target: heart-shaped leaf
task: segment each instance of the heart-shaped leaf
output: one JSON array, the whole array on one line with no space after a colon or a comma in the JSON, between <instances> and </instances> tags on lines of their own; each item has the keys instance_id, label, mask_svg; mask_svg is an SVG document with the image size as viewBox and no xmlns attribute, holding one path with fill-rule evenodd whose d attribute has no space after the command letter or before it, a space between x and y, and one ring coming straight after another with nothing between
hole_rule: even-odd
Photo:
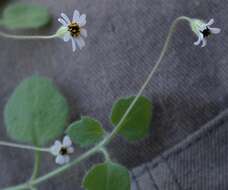
<instances>
[{"instance_id":1,"label":"heart-shaped leaf","mask_svg":"<svg viewBox=\"0 0 228 190\"><path fill-rule=\"evenodd\" d=\"M67 123L68 117L68 105L65 99L54 86L51 81L42 77L34 76L23 81L15 90L13 94L8 101L5 107L4 114L4 118L8 134L12 139L17 140L21 142L33 143L33 144L41 146L48 142L48 141L53 140L57 137L62 134Z\"/></svg>"},{"instance_id":2,"label":"heart-shaped leaf","mask_svg":"<svg viewBox=\"0 0 228 190\"><path fill-rule=\"evenodd\" d=\"M133 141L138 140L143 138L149 133L149 129L152 116L152 103L145 97L141 96L139 98L134 106L122 124L121 128L119 132L123 136L130 141ZM128 108L135 97L130 97L128 98L122 98L117 101L114 105L112 109L111 118L111 122L116 126L119 122Z\"/></svg>"},{"instance_id":3,"label":"heart-shaped leaf","mask_svg":"<svg viewBox=\"0 0 228 190\"><path fill-rule=\"evenodd\" d=\"M73 123L68 127L67 132L71 139L75 144L79 144L81 147L85 147L96 143L102 140L105 133L105 132L100 123L96 120L92 118L88 117L82 117L80 121L77 121Z\"/></svg>"},{"instance_id":4,"label":"heart-shaped leaf","mask_svg":"<svg viewBox=\"0 0 228 190\"><path fill-rule=\"evenodd\" d=\"M118 164L117 164L110 161L94 166L85 177L83 181L83 187L87 190L130 190L130 179L128 170L124 167Z\"/></svg>"}]
</instances>

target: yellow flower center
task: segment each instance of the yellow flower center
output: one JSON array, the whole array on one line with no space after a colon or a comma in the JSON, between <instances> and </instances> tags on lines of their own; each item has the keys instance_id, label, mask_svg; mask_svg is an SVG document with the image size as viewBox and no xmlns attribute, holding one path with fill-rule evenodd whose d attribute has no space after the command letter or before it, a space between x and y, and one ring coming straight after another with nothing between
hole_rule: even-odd
<instances>
[{"instance_id":1,"label":"yellow flower center","mask_svg":"<svg viewBox=\"0 0 228 190\"><path fill-rule=\"evenodd\" d=\"M68 26L68 30L71 34L72 37L78 37L80 34L80 26L76 23L70 23Z\"/></svg>"}]
</instances>

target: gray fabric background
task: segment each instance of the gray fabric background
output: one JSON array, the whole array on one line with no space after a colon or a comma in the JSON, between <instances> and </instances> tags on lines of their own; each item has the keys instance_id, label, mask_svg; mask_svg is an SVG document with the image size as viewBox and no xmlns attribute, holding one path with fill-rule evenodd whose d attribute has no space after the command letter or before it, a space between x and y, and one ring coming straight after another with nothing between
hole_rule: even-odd
<instances>
[{"instance_id":1,"label":"gray fabric background","mask_svg":"<svg viewBox=\"0 0 228 190\"><path fill-rule=\"evenodd\" d=\"M228 143L227 132L227 128L228 110L226 110L210 121L199 130L193 134L188 136L186 139L167 151L161 154L150 162L142 164L142 165L132 170L132 178L134 179L132 185L132 190L181 190L185 189L194 190L226 190L228 187L227 181L228 173L228 167L227 163L228 159L227 154Z\"/></svg>"},{"instance_id":2,"label":"gray fabric background","mask_svg":"<svg viewBox=\"0 0 228 190\"><path fill-rule=\"evenodd\" d=\"M118 97L136 94L152 68L159 54L172 21L178 16L183 15L205 19L215 18L217 26L222 28L222 33L209 39L208 47L202 49L192 45L196 38L186 23L179 24L176 31L169 49L163 62L144 94L149 97L154 104L154 117L151 130L151 135L143 141L131 144L119 137L109 146L110 153L115 160L125 165L130 169L152 160L166 150L179 143L221 112L227 107L228 75L227 55L226 51L227 43L227 11L228 5L225 0L193 0L189 1L179 0L86 0L33 0L32 2L40 3L48 6L54 18L52 25L41 31L24 31L20 33L45 34L50 34L56 31L59 26L57 19L62 11L71 16L75 8L87 14L87 29L89 35L84 49L75 53L71 52L71 45L58 40L50 41L15 41L1 38L0 45L0 72L0 98L0 139L8 141L2 117L4 106L11 93L21 80L33 74L39 74L51 78L56 84L67 99L71 107L72 120L78 119L82 115L89 115L101 120L107 130L112 130L108 120L112 104ZM31 152L0 147L0 187L16 184L25 181L32 171L33 156ZM95 156L88 161L41 186L41 189L80 189L80 182L84 172L88 169L92 162L101 162L101 156ZM52 156L46 155L43 159L42 173L55 167ZM80 154L83 150L77 149L75 154ZM198 189L193 186L189 185L188 189ZM178 158L176 158L175 167L178 167ZM200 158L202 163L204 158Z\"/></svg>"}]
</instances>

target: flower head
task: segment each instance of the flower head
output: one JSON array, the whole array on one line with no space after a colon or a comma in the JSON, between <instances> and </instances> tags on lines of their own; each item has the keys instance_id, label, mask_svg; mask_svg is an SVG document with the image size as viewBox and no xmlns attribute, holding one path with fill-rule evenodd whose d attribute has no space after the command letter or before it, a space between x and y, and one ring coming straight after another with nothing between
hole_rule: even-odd
<instances>
[{"instance_id":1,"label":"flower head","mask_svg":"<svg viewBox=\"0 0 228 190\"><path fill-rule=\"evenodd\" d=\"M198 46L201 42L203 42L202 43L201 47L205 47L207 44L207 37L211 35L212 34L217 34L221 32L221 29L219 28L212 28L211 25L214 24L214 19L209 19L211 20L207 23L204 22L204 21L197 19L191 19L190 23L191 25L192 30L198 37L198 39L195 43L194 41L194 45Z\"/></svg>"},{"instance_id":2,"label":"flower head","mask_svg":"<svg viewBox=\"0 0 228 190\"><path fill-rule=\"evenodd\" d=\"M81 27L85 26L86 22L86 15L84 14L80 15L79 11L77 10L75 10L73 14L73 17L71 21L66 14L62 13L60 18L58 20L62 25L56 34L60 37L63 38L64 41L67 42L71 40L72 44L72 48L74 52L75 51L78 46L78 48L81 49L85 46L85 42L83 38L83 37L86 38L87 36L87 30ZM76 43L77 45L77 46L76 48Z\"/></svg>"},{"instance_id":3,"label":"flower head","mask_svg":"<svg viewBox=\"0 0 228 190\"><path fill-rule=\"evenodd\" d=\"M55 157L56 155L55 163L56 161L56 163L61 165L69 162L70 160L69 154L71 154L75 151L74 150L72 146L72 142L69 136L65 136L62 142L61 142L57 140L55 142L53 146L51 146L50 151Z\"/></svg>"}]
</instances>

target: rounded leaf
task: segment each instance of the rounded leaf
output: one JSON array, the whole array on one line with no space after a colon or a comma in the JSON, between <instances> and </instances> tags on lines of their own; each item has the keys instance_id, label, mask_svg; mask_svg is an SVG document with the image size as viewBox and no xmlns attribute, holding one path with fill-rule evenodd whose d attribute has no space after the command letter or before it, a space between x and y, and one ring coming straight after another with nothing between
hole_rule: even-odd
<instances>
[{"instance_id":1,"label":"rounded leaf","mask_svg":"<svg viewBox=\"0 0 228 190\"><path fill-rule=\"evenodd\" d=\"M63 133L65 127L68 119L68 105L65 99L54 86L51 81L42 77L34 76L23 81L15 90L13 94L8 101L5 107L4 114L4 118L8 134L13 139L22 142L32 143L41 146L49 141L54 139Z\"/></svg>"},{"instance_id":2,"label":"rounded leaf","mask_svg":"<svg viewBox=\"0 0 228 190\"><path fill-rule=\"evenodd\" d=\"M152 116L152 103L145 97L141 96L139 98L134 106L122 124L119 134L123 135L127 140L132 141L138 140L144 138L149 133L149 129ZM112 124L116 126L119 122L128 108L135 97L131 97L127 98L122 98L117 101L112 108L111 119Z\"/></svg>"},{"instance_id":3,"label":"rounded leaf","mask_svg":"<svg viewBox=\"0 0 228 190\"><path fill-rule=\"evenodd\" d=\"M72 141L76 144L78 144L82 147L86 147L87 146L92 145L102 140L104 136L105 132L100 123L96 120L92 118L88 117L82 117L80 121L77 121L71 124L68 128L66 132L70 137Z\"/></svg>"},{"instance_id":4,"label":"rounded leaf","mask_svg":"<svg viewBox=\"0 0 228 190\"><path fill-rule=\"evenodd\" d=\"M85 177L83 181L83 187L87 190L130 190L130 178L128 170L124 167L118 164L117 164L110 161L94 166Z\"/></svg>"},{"instance_id":5,"label":"rounded leaf","mask_svg":"<svg viewBox=\"0 0 228 190\"><path fill-rule=\"evenodd\" d=\"M27 29L38 28L46 25L50 22L51 18L46 7L31 4L17 3L13 3L6 8L3 13L3 17L1 21L4 26L10 29Z\"/></svg>"}]
</instances>

